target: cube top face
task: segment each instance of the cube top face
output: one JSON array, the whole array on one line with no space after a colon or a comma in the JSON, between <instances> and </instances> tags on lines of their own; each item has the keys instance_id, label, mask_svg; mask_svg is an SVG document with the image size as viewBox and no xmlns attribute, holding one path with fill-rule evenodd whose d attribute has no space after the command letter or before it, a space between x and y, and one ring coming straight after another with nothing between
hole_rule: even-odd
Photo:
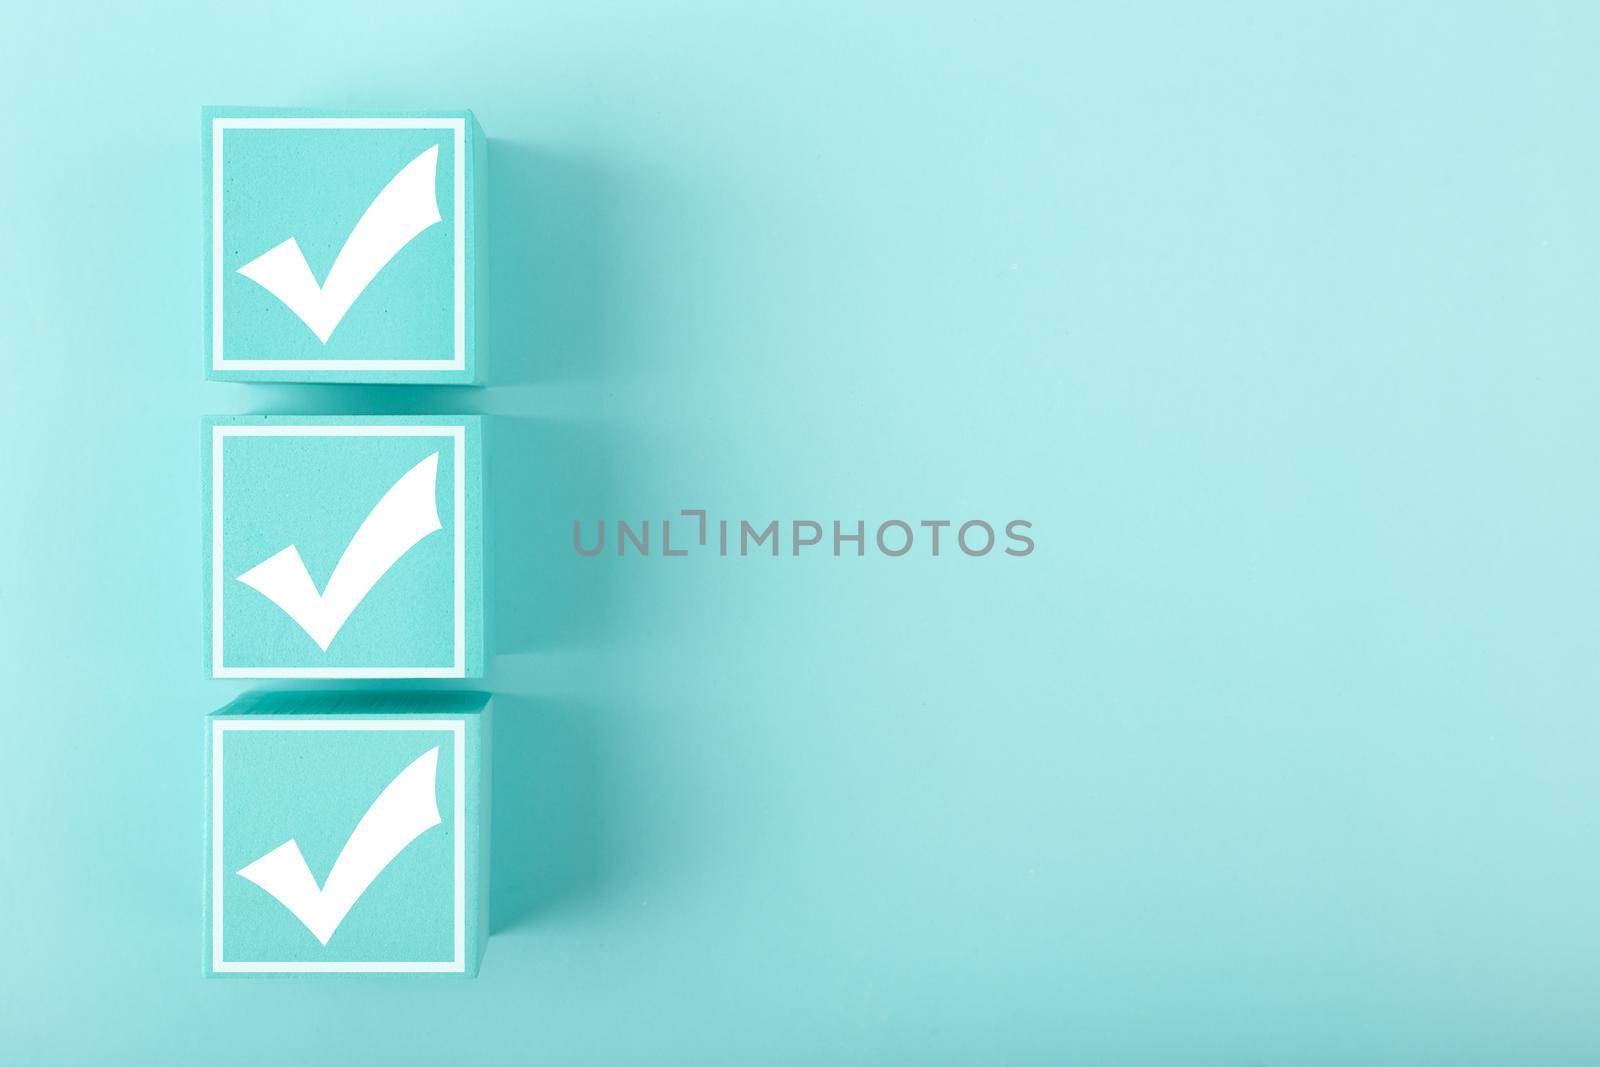
<instances>
[{"instance_id":1,"label":"cube top face","mask_svg":"<svg viewBox=\"0 0 1600 1067\"><path fill-rule=\"evenodd\" d=\"M311 713L300 711L234 714L227 708L208 719L207 935L205 970L210 975L378 973L476 974L487 929L486 830L487 702L481 697L476 707L460 713Z\"/></svg>"},{"instance_id":2,"label":"cube top face","mask_svg":"<svg viewBox=\"0 0 1600 1067\"><path fill-rule=\"evenodd\" d=\"M482 418L475 416L295 417L238 416L207 419L204 428L205 643L210 673L214 678L457 678L482 676L484 664Z\"/></svg>"},{"instance_id":3,"label":"cube top face","mask_svg":"<svg viewBox=\"0 0 1600 1067\"><path fill-rule=\"evenodd\" d=\"M207 108L202 113L202 162L206 199L205 339L207 377L218 380L470 384L480 381L477 353L478 222L487 143L469 111L341 112L297 109Z\"/></svg>"}]
</instances>

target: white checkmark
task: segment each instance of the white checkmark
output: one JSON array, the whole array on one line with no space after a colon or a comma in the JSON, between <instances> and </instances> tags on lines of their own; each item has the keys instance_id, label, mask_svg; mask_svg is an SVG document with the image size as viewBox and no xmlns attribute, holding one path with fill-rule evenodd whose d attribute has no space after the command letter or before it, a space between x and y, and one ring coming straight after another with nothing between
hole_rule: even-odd
<instances>
[{"instance_id":1,"label":"white checkmark","mask_svg":"<svg viewBox=\"0 0 1600 1067\"><path fill-rule=\"evenodd\" d=\"M435 796L439 747L432 748L403 769L374 800L343 847L322 886L318 887L295 840L291 839L236 872L268 892L297 917L324 946L352 908L382 871L417 837L442 821Z\"/></svg>"},{"instance_id":2,"label":"white checkmark","mask_svg":"<svg viewBox=\"0 0 1600 1067\"><path fill-rule=\"evenodd\" d=\"M436 197L438 145L425 150L397 173L369 205L339 251L325 281L319 286L295 238L291 237L239 268L237 272L263 286L300 318L325 345L356 300L385 266L417 235L442 220Z\"/></svg>"},{"instance_id":3,"label":"white checkmark","mask_svg":"<svg viewBox=\"0 0 1600 1067\"><path fill-rule=\"evenodd\" d=\"M319 593L293 543L239 576L237 580L259 591L291 617L325 652L352 613L382 577L419 541L442 528L436 505L438 452L434 452L403 475L382 497L361 524L337 562L324 590Z\"/></svg>"}]
</instances>

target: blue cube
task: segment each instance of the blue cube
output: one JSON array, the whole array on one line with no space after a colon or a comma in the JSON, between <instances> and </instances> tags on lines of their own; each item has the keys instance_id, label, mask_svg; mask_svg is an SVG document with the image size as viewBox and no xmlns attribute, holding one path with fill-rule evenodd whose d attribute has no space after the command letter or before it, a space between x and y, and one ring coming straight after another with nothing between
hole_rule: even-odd
<instances>
[{"instance_id":1,"label":"blue cube","mask_svg":"<svg viewBox=\"0 0 1600 1067\"><path fill-rule=\"evenodd\" d=\"M246 695L209 716L207 727L206 893L204 974L215 976L365 973L477 975L488 933L490 705L487 693L343 693L292 692Z\"/></svg>"},{"instance_id":2,"label":"blue cube","mask_svg":"<svg viewBox=\"0 0 1600 1067\"><path fill-rule=\"evenodd\" d=\"M484 550L483 418L478 416L289 417L233 416L205 419L203 484L206 656L212 678L462 678L482 676L486 660Z\"/></svg>"},{"instance_id":3,"label":"blue cube","mask_svg":"<svg viewBox=\"0 0 1600 1067\"><path fill-rule=\"evenodd\" d=\"M488 142L468 110L383 112L211 107L203 110L202 163L206 194L205 353L207 377L218 380L470 384L483 380L481 286Z\"/></svg>"}]
</instances>

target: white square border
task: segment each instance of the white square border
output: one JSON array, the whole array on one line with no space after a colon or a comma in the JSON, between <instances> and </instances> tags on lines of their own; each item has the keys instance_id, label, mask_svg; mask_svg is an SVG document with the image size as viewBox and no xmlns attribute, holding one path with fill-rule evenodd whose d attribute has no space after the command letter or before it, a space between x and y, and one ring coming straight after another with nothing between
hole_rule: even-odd
<instances>
[{"instance_id":1,"label":"white square border","mask_svg":"<svg viewBox=\"0 0 1600 1067\"><path fill-rule=\"evenodd\" d=\"M211 560L212 640L211 677L219 679L383 679L466 678L465 606L466 563L466 427L451 425L325 424L259 425L213 424L211 443ZM454 442L454 474L454 661L450 667L229 667L224 661L223 468L223 442L229 437L295 437L448 437Z\"/></svg>"},{"instance_id":2,"label":"white square border","mask_svg":"<svg viewBox=\"0 0 1600 1067\"><path fill-rule=\"evenodd\" d=\"M314 720L212 719L211 843L212 847L212 972L217 973L464 973L466 968L465 947L465 852L467 832L465 805L466 720L462 719L341 718L317 716ZM454 953L451 961L224 961L223 907L223 736L230 730L257 731L305 731L346 730L448 732L454 736L453 774L455 834L454 863Z\"/></svg>"},{"instance_id":3,"label":"white square border","mask_svg":"<svg viewBox=\"0 0 1600 1067\"><path fill-rule=\"evenodd\" d=\"M218 371L326 371L359 370L414 371L460 371L465 369L465 267L465 118L305 118L283 117L216 117L211 120L212 151L211 186L212 263L211 284L212 369ZM315 359L227 358L224 351L223 189L224 133L226 129L443 129L454 133L454 354L451 360L404 358L357 359Z\"/></svg>"}]
</instances>

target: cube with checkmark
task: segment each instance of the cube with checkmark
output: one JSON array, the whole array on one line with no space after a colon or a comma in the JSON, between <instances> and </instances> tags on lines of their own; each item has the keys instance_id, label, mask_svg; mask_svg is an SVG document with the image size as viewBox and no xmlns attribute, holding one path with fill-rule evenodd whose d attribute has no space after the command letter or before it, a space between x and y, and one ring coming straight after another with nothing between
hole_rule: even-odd
<instances>
[{"instance_id":1,"label":"cube with checkmark","mask_svg":"<svg viewBox=\"0 0 1600 1067\"><path fill-rule=\"evenodd\" d=\"M483 423L480 416L287 417L233 416L205 419L203 484L206 651L212 678L457 678L482 676L485 661Z\"/></svg>"},{"instance_id":2,"label":"cube with checkmark","mask_svg":"<svg viewBox=\"0 0 1600 1067\"><path fill-rule=\"evenodd\" d=\"M202 112L202 168L206 193L205 334L207 376L219 380L358 382L475 383L483 378L481 285L488 142L469 111L368 112L212 107Z\"/></svg>"},{"instance_id":3,"label":"cube with checkmark","mask_svg":"<svg viewBox=\"0 0 1600 1067\"><path fill-rule=\"evenodd\" d=\"M370 973L432 973L476 975L488 932L490 703L487 694L454 691L422 693L255 693L241 697L208 717L205 972L209 975Z\"/></svg>"}]
</instances>

